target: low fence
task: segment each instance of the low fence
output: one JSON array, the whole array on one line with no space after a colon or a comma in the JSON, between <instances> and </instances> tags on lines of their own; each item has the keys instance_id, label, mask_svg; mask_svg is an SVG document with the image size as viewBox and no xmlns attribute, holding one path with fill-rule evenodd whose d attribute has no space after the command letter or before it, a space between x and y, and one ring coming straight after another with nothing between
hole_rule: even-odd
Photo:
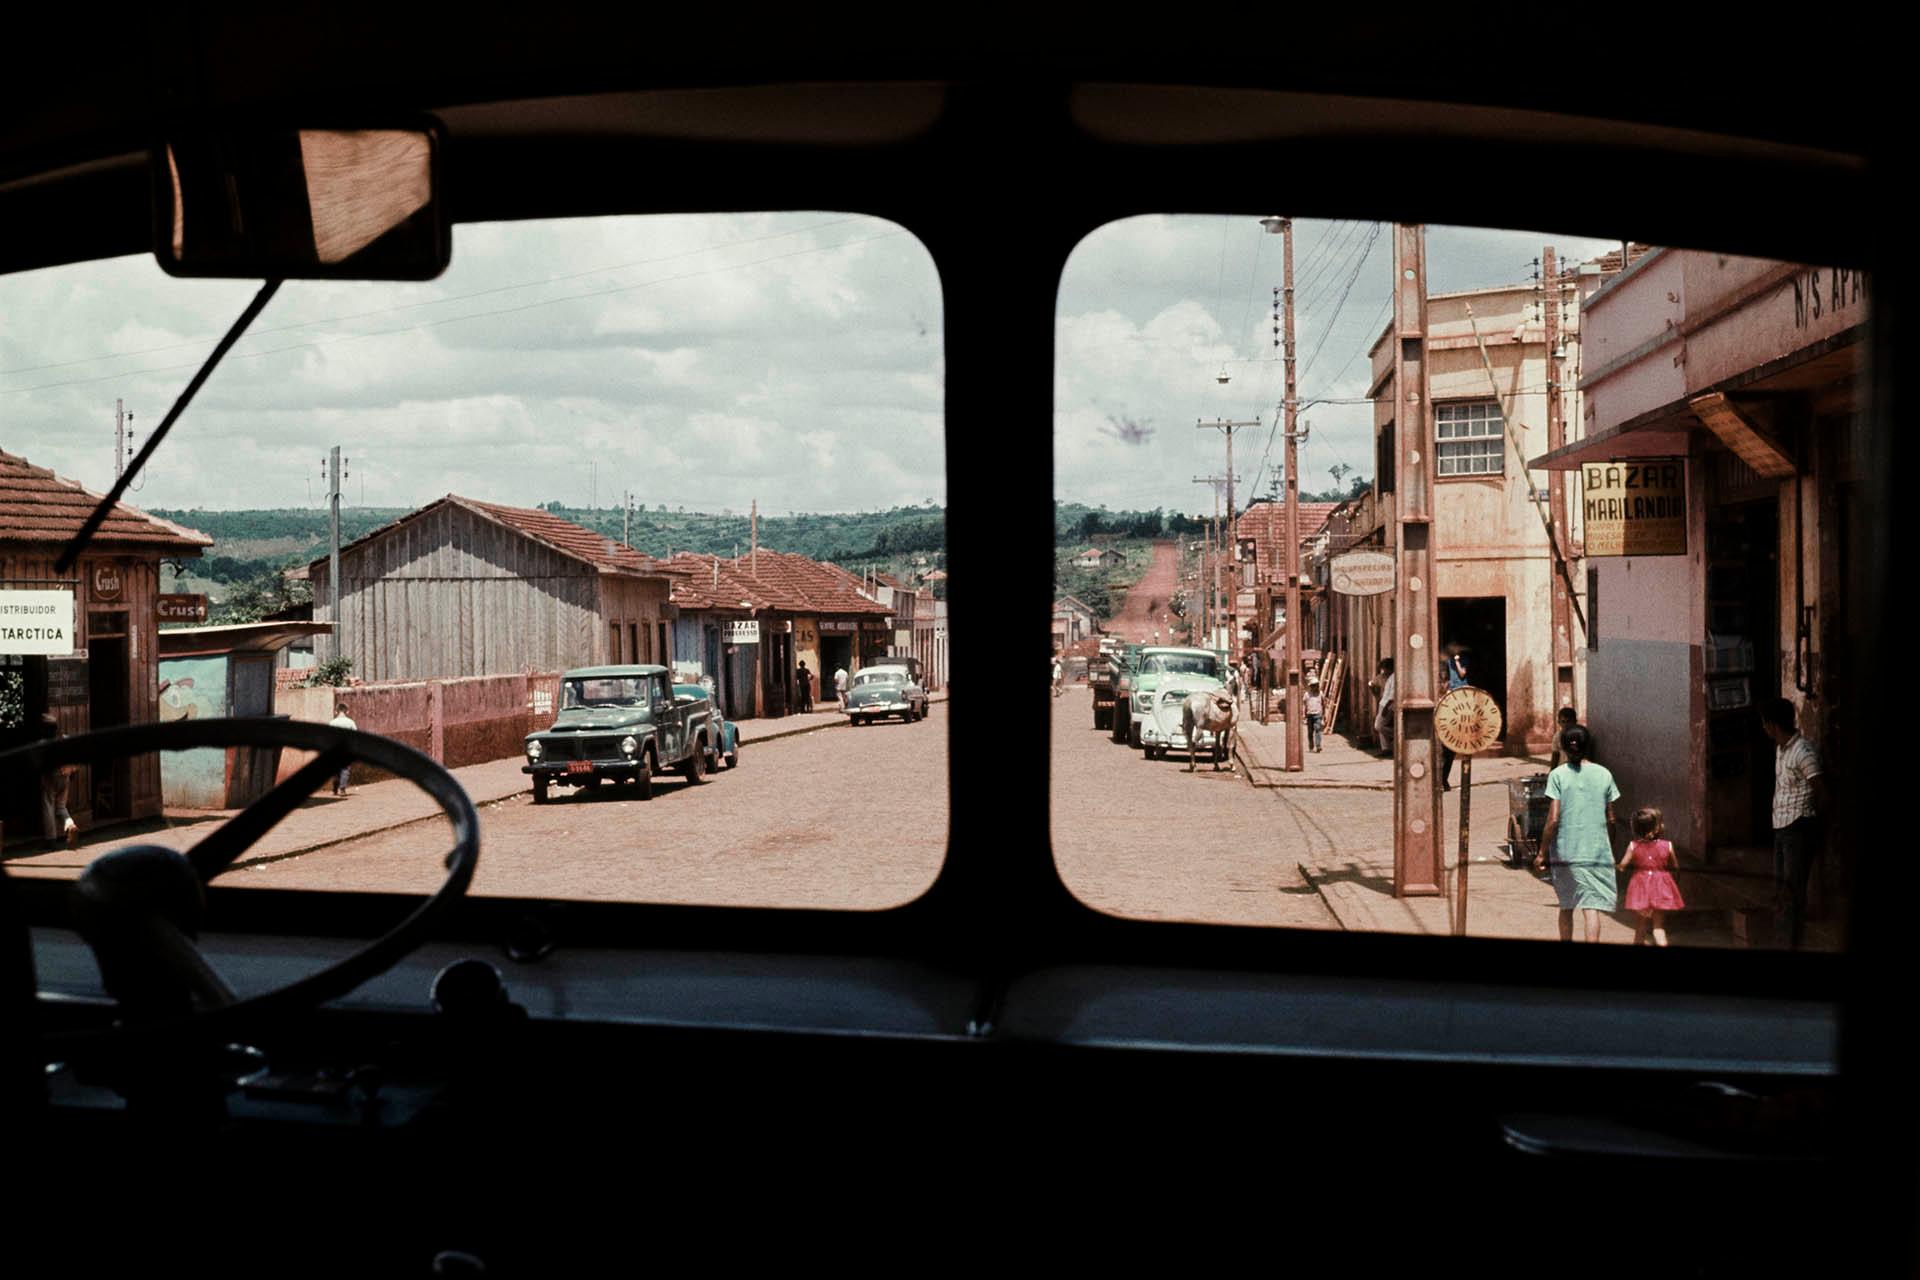
<instances>
[{"instance_id":1,"label":"low fence","mask_svg":"<svg viewBox=\"0 0 1920 1280\"><path fill-rule=\"evenodd\" d=\"M414 747L449 769L518 755L525 734L551 725L559 691L560 673L530 673L423 681L278 689L275 698L275 712L297 720L326 723L341 704L360 730L381 735ZM283 751L278 777L284 780L312 758L312 752ZM365 764L354 765L353 781L362 782L385 775Z\"/></svg>"}]
</instances>

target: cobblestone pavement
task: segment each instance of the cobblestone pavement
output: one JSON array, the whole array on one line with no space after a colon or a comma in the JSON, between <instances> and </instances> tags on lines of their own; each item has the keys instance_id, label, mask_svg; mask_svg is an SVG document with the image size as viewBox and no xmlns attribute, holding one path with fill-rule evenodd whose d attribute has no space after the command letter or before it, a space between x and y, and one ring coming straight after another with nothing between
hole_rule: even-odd
<instances>
[{"instance_id":1,"label":"cobblestone pavement","mask_svg":"<svg viewBox=\"0 0 1920 1280\"><path fill-rule=\"evenodd\" d=\"M1081 900L1102 911L1133 918L1326 928L1337 925L1316 891L1299 871L1293 822L1267 791L1251 788L1239 770L1213 772L1205 763L1189 775L1184 758L1147 761L1139 750L1113 743L1105 732L1093 729L1091 695L1085 687L1074 687L1053 702L1053 741L1051 767L1051 832L1056 862L1064 882Z\"/></svg>"},{"instance_id":2,"label":"cobblestone pavement","mask_svg":"<svg viewBox=\"0 0 1920 1280\"><path fill-rule=\"evenodd\" d=\"M481 855L473 894L728 905L871 909L908 902L931 884L944 858L948 834L946 707L943 698L920 723L887 722L853 729L836 713L819 713L813 731L744 743L738 769L721 770L696 787L673 775L656 779L653 800L638 801L629 788L607 784L592 792L556 791L552 804L532 805L518 758L456 771L481 814ZM364 786L343 800L317 796L260 844L220 883L278 888L427 892L440 882L451 833L430 800L403 781ZM171 828L10 862L9 872L72 876L100 851L135 838L188 847L222 815L206 813ZM790 717L756 724L784 733L809 721Z\"/></svg>"}]
</instances>

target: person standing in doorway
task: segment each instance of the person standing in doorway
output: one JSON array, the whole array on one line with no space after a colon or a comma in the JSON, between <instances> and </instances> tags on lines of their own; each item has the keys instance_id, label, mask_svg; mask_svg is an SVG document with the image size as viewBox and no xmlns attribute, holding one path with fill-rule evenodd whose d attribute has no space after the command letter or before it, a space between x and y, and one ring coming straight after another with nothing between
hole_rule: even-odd
<instances>
[{"instance_id":1,"label":"person standing in doorway","mask_svg":"<svg viewBox=\"0 0 1920 1280\"><path fill-rule=\"evenodd\" d=\"M1589 738L1584 726L1576 725L1563 736L1569 761L1550 772L1546 792L1551 802L1535 864L1536 870L1550 866L1559 909L1559 933L1562 941L1572 941L1575 911L1583 914L1585 942L1598 942L1601 914L1614 910L1617 900L1616 864L1611 843L1611 831L1615 818L1613 806L1621 794L1609 770L1587 759Z\"/></svg>"},{"instance_id":2,"label":"person standing in doorway","mask_svg":"<svg viewBox=\"0 0 1920 1280\"><path fill-rule=\"evenodd\" d=\"M799 710L804 713L813 711L813 674L809 669L806 662L803 658L798 664L797 674Z\"/></svg>"},{"instance_id":3,"label":"person standing in doorway","mask_svg":"<svg viewBox=\"0 0 1920 1280\"><path fill-rule=\"evenodd\" d=\"M1322 750L1324 701L1318 680L1314 679L1308 683L1304 701L1304 712L1310 752L1318 753Z\"/></svg>"},{"instance_id":4,"label":"person standing in doorway","mask_svg":"<svg viewBox=\"0 0 1920 1280\"><path fill-rule=\"evenodd\" d=\"M345 702L336 703L335 717L329 722L331 727L349 730L357 730L357 723L349 717ZM340 769L334 782L333 791L334 796L347 796L351 770L349 766Z\"/></svg>"},{"instance_id":5,"label":"person standing in doorway","mask_svg":"<svg viewBox=\"0 0 1920 1280\"><path fill-rule=\"evenodd\" d=\"M1794 705L1786 698L1774 698L1761 707L1761 727L1776 748L1775 781L1772 808L1776 918L1782 918L1790 947L1798 949L1802 943L1809 874L1822 850L1826 818L1831 800L1822 762L1812 743L1797 731Z\"/></svg>"},{"instance_id":6,"label":"person standing in doorway","mask_svg":"<svg viewBox=\"0 0 1920 1280\"><path fill-rule=\"evenodd\" d=\"M836 699L843 707L845 703L848 680L848 672L843 666L835 669L834 678Z\"/></svg>"}]
</instances>

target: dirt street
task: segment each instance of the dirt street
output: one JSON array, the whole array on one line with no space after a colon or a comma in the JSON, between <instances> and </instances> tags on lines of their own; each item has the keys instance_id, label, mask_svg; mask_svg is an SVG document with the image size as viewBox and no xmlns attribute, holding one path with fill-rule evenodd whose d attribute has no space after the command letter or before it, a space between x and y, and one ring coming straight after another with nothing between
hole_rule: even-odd
<instances>
[{"instance_id":1,"label":"dirt street","mask_svg":"<svg viewBox=\"0 0 1920 1280\"><path fill-rule=\"evenodd\" d=\"M1203 763L1189 775L1184 756L1147 761L1140 751L1116 743L1092 727L1091 697L1079 687L1054 701L1051 771L1051 829L1056 863L1067 886L1085 903L1112 914L1134 918L1317 928L1338 927L1316 891L1297 869L1304 843L1298 820L1272 792L1252 789L1241 774Z\"/></svg>"},{"instance_id":2,"label":"dirt street","mask_svg":"<svg viewBox=\"0 0 1920 1280\"><path fill-rule=\"evenodd\" d=\"M472 890L475 894L715 905L874 909L908 902L930 885L943 861L948 837L947 742L944 704L935 703L927 721L830 728L742 748L740 768L721 771L695 787L675 776L656 780L653 800L641 803L628 788L606 784L591 793L556 790L553 802L537 806L525 794L481 807L481 857ZM436 818L285 859L236 869L222 883L284 888L425 892L438 882L449 837L445 821Z\"/></svg>"},{"instance_id":3,"label":"dirt street","mask_svg":"<svg viewBox=\"0 0 1920 1280\"><path fill-rule=\"evenodd\" d=\"M1164 541L1155 542L1152 562L1143 576L1128 593L1118 614L1111 619L1108 628L1112 634L1130 643L1153 643L1156 629L1161 631L1160 642L1170 642L1161 619L1177 586L1179 556L1176 542Z\"/></svg>"}]
</instances>

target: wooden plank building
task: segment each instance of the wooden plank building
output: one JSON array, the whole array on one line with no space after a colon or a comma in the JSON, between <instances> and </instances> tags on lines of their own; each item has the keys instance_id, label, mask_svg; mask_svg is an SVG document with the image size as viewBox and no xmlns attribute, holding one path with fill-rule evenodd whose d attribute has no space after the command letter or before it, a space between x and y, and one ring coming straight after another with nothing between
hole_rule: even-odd
<instances>
[{"instance_id":1,"label":"wooden plank building","mask_svg":"<svg viewBox=\"0 0 1920 1280\"><path fill-rule=\"evenodd\" d=\"M320 657L347 656L362 680L391 681L555 671L595 664L672 661L670 585L681 574L665 564L544 511L511 507L449 495L341 548L340 624L333 637L319 640ZM315 620L332 621L328 558L310 563Z\"/></svg>"},{"instance_id":2,"label":"wooden plank building","mask_svg":"<svg viewBox=\"0 0 1920 1280\"><path fill-rule=\"evenodd\" d=\"M11 712L0 725L0 750L37 737L45 714L52 714L65 734L155 721L159 696L157 605L163 560L199 557L212 538L118 503L72 570L56 574L53 565L101 497L20 457L0 451L0 589L72 593L75 649L68 655L0 654L0 679L7 682ZM82 829L107 821L154 816L161 810L161 778L157 755L78 770L69 787L68 807ZM5 823L9 842L39 836L36 779L0 779L0 821Z\"/></svg>"}]
</instances>

